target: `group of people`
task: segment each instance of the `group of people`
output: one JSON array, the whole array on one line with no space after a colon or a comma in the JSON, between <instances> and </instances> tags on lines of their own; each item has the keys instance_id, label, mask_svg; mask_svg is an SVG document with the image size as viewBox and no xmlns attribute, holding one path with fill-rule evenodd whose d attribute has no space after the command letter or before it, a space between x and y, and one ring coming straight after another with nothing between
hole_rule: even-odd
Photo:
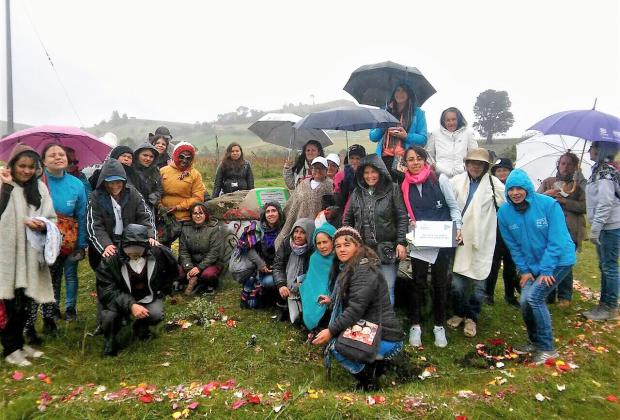
<instances>
[{"instance_id":1,"label":"group of people","mask_svg":"<svg viewBox=\"0 0 620 420\"><path fill-rule=\"evenodd\" d=\"M209 216L206 188L199 171L193 167L197 150L183 140L172 147L170 130L162 126L135 150L119 145L88 179L77 169L75 152L53 142L40 153L19 144L0 173L0 226L3 236L0 252L10 262L0 267L0 334L6 361L23 367L42 354L35 325L40 306L45 334L53 334L62 315L67 322L76 319L77 263L86 256L96 274L98 331L104 335L103 356L118 354L117 332L132 317L134 335L143 341L152 338L151 326L163 320L163 296L176 290L189 295L214 292L226 267L241 286L242 307L276 306L281 317L308 330L312 344L326 346L327 361L335 358L366 390L376 385L388 362L402 350L405 337L393 305L398 301L406 302L409 344L422 346L425 300L430 288L434 345L448 346L446 327L462 328L466 337L476 336L484 303L493 304L498 272L503 267L505 301L521 309L529 341L517 350L532 353L536 364L557 356L547 301L557 298L561 307L569 306L572 296L572 267L576 261L575 253L586 236L585 214L591 222L590 240L596 244L602 283L600 305L583 315L596 321L617 318L620 220L620 176L614 160L618 145L594 142L589 153L596 163L588 181L578 173L578 158L568 151L557 162L557 176L544 180L538 192L525 172L514 168L509 158L492 159L487 149L479 148L460 110L448 107L440 116L440 128L427 135L426 119L409 85L397 85L386 107L401 123L398 127L370 130L370 140L377 143L376 153L368 154L362 145L349 146L342 166L339 154L325 154L320 142L308 140L296 161L284 163L283 178L292 195L283 208L277 201L263 204L259 219L244 227L230 261L223 260L223 228ZM230 143L216 173L213 196L254 188L252 169L239 144ZM363 360L344 354L339 340L364 323L381 325L381 337L375 337L373 360ZM420 222L443 222L451 226L455 246L418 249L407 238ZM400 291L396 286L400 262L411 262L411 278ZM62 275L66 278L64 315L60 312ZM169 247L177 239L179 244L177 257Z\"/></svg>"}]
</instances>

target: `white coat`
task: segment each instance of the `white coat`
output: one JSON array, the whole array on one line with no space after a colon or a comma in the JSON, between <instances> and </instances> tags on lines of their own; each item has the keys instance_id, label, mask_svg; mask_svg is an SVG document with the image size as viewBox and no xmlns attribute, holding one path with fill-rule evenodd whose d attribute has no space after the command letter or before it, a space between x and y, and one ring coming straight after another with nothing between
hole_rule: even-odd
<instances>
[{"instance_id":1,"label":"white coat","mask_svg":"<svg viewBox=\"0 0 620 420\"><path fill-rule=\"evenodd\" d=\"M431 158L435 159L435 167L437 174L443 174L450 178L465 172L464 159L469 151L479 147L473 136L473 132L466 127L462 127L452 132L442 127L438 129L432 132L429 138L426 148Z\"/></svg>"},{"instance_id":2,"label":"white coat","mask_svg":"<svg viewBox=\"0 0 620 420\"><path fill-rule=\"evenodd\" d=\"M504 202L504 184L497 178L488 173L483 176L477 189L467 209L463 215L463 224L462 231L463 245L457 247L454 260L453 272L457 273L463 276L477 280L485 280L490 272L496 242L497 216L490 179L492 179L495 190L495 199L499 208ZM469 192L470 182L469 173L465 172L452 178L451 182L459 208L463 211Z\"/></svg>"}]
</instances>

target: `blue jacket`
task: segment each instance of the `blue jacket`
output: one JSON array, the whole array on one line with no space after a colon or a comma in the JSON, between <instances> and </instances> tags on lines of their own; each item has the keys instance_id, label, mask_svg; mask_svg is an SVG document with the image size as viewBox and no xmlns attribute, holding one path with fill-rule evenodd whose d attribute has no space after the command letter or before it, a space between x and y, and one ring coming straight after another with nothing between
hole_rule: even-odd
<instances>
[{"instance_id":1,"label":"blue jacket","mask_svg":"<svg viewBox=\"0 0 620 420\"><path fill-rule=\"evenodd\" d=\"M506 180L506 201L500 208L498 212L499 226L503 239L511 254L519 273L530 273L536 277L540 275L552 275L557 267L574 265L576 261L575 246L570 236L561 207L555 199L535 192L534 187L527 174L522 169L514 169ZM522 188L528 192L525 199L529 207L523 212L519 212L508 196L508 191L514 187Z\"/></svg>"},{"instance_id":2,"label":"blue jacket","mask_svg":"<svg viewBox=\"0 0 620 420\"><path fill-rule=\"evenodd\" d=\"M87 240L86 221L87 196L85 190L84 184L77 178L65 172L62 177L56 177L52 175L46 169L45 173L47 180L47 184L53 203L55 211L63 215L76 218L78 223L78 228L77 249L85 249L88 245Z\"/></svg>"},{"instance_id":3,"label":"blue jacket","mask_svg":"<svg viewBox=\"0 0 620 420\"><path fill-rule=\"evenodd\" d=\"M420 107L415 107L415 114L410 126L405 128L408 134L403 143L403 146L405 150L412 146L417 146L424 147L427 142L427 125L424 111ZM376 154L380 156L382 155L383 140L385 131L385 129L380 128L370 129L369 136L370 141L377 142Z\"/></svg>"}]
</instances>

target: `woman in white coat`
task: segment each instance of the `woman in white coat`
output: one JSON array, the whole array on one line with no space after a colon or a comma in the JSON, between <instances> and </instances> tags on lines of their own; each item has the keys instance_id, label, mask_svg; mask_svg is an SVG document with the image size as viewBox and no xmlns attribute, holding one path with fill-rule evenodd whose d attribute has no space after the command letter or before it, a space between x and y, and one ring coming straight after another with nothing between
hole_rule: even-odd
<instances>
[{"instance_id":1,"label":"woman in white coat","mask_svg":"<svg viewBox=\"0 0 620 420\"><path fill-rule=\"evenodd\" d=\"M457 202L462 213L462 245L457 247L454 260L452 286L455 315L447 321L448 326L456 328L464 321L464 334L469 337L476 336L478 319L485 296L485 280L490 273L496 240L497 210L504 202L504 184L497 178L489 173L490 159L487 149L479 148L469 152L465 159L466 172L452 178L451 182Z\"/></svg>"},{"instance_id":2,"label":"woman in white coat","mask_svg":"<svg viewBox=\"0 0 620 420\"><path fill-rule=\"evenodd\" d=\"M449 178L465 172L464 160L468 152L479 147L476 140L473 137L473 132L467 127L467 123L459 109L451 107L443 111L440 118L440 127L431 133L426 148L430 156L435 162L435 170L438 175L443 174Z\"/></svg>"}]
</instances>

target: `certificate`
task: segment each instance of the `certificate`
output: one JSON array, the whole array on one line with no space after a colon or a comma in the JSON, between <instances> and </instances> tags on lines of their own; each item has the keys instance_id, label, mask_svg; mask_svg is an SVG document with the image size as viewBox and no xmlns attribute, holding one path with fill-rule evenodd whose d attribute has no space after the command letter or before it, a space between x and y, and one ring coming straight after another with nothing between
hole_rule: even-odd
<instances>
[{"instance_id":1,"label":"certificate","mask_svg":"<svg viewBox=\"0 0 620 420\"><path fill-rule=\"evenodd\" d=\"M415 228L408 237L414 247L430 247L443 248L456 247L457 244L455 238L456 233L454 223L451 221L416 221Z\"/></svg>"}]
</instances>

